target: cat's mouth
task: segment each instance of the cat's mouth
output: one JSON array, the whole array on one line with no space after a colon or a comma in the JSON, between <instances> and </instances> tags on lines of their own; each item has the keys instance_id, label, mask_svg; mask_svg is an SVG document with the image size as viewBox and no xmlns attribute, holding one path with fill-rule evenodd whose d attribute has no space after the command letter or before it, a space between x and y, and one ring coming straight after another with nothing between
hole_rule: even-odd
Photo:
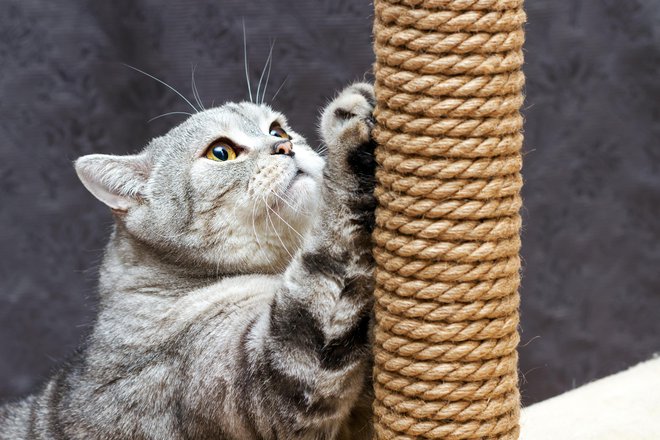
<instances>
[{"instance_id":1,"label":"cat's mouth","mask_svg":"<svg viewBox=\"0 0 660 440\"><path fill-rule=\"evenodd\" d=\"M302 169L298 168L294 176L290 180L286 190L287 190L291 189L294 184L303 178L309 175L302 170Z\"/></svg>"},{"instance_id":2,"label":"cat's mouth","mask_svg":"<svg viewBox=\"0 0 660 440\"><path fill-rule=\"evenodd\" d=\"M299 168L298 168L295 174L292 178L289 185L290 186L297 180L306 175L306 173Z\"/></svg>"}]
</instances>

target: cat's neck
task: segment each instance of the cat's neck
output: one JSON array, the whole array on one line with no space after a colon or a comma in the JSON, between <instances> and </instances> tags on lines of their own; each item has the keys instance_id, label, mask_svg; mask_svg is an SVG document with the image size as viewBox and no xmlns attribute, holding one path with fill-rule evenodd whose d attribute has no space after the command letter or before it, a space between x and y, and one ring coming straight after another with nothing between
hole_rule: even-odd
<instances>
[{"instance_id":1,"label":"cat's neck","mask_svg":"<svg viewBox=\"0 0 660 440\"><path fill-rule=\"evenodd\" d=\"M215 282L221 277L211 271L206 267L195 267L178 263L168 255L142 242L136 237L127 232L121 224L117 224L108 243L100 273L100 290L102 294L123 293L138 293L162 296L178 296L196 288Z\"/></svg>"}]
</instances>

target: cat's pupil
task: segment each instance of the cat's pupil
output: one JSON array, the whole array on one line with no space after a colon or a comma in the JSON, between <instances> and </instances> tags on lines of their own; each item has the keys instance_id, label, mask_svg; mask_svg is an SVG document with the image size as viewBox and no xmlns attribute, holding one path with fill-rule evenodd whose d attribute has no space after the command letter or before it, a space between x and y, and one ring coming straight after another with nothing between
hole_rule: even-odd
<instances>
[{"instance_id":1,"label":"cat's pupil","mask_svg":"<svg viewBox=\"0 0 660 440\"><path fill-rule=\"evenodd\" d=\"M278 137L282 137L281 133L277 130L273 129L270 131L270 135L273 136Z\"/></svg>"},{"instance_id":2,"label":"cat's pupil","mask_svg":"<svg viewBox=\"0 0 660 440\"><path fill-rule=\"evenodd\" d=\"M213 155L218 159L222 161L226 161L228 159L229 155L225 147L218 146L213 148Z\"/></svg>"}]
</instances>

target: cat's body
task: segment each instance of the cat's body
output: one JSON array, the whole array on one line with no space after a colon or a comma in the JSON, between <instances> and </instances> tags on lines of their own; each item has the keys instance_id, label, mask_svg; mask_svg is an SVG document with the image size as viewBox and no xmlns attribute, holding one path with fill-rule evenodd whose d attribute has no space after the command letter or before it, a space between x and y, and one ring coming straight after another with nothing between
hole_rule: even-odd
<instances>
[{"instance_id":1,"label":"cat's body","mask_svg":"<svg viewBox=\"0 0 660 440\"><path fill-rule=\"evenodd\" d=\"M0 439L325 439L370 437L370 358L368 346L373 264L370 252L370 233L373 226L373 159L370 133L373 92L368 84L350 86L324 112L320 129L328 148L327 166L296 133L291 140L284 119L266 107L249 104L231 104L196 115L164 137L154 140L140 155L121 157L93 155L78 161L77 170L88 189L114 210L117 221L101 267L99 316L86 346L46 384L41 393L0 408ZM215 139L231 140L233 146L217 154L236 153L236 160L206 159Z\"/></svg>"}]
</instances>

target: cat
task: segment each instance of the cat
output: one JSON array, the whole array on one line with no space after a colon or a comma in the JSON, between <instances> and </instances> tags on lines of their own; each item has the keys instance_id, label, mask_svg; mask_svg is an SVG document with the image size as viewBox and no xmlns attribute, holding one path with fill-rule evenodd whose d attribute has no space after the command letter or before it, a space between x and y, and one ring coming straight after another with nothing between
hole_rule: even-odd
<instances>
[{"instance_id":1,"label":"cat","mask_svg":"<svg viewBox=\"0 0 660 440\"><path fill-rule=\"evenodd\" d=\"M371 136L375 98L371 84L356 83L343 90L322 112L319 129L327 151L325 157L311 149L302 136L290 128L284 116L263 103L229 103L194 114L160 138L153 139L139 154L123 156L93 154L79 158L74 165L84 186L112 210L115 224L100 271L100 301L98 317L86 344L36 394L0 408L0 439L228 439L371 439L371 374L370 333L374 263L371 253L371 233L374 226L374 143Z\"/></svg>"}]
</instances>

